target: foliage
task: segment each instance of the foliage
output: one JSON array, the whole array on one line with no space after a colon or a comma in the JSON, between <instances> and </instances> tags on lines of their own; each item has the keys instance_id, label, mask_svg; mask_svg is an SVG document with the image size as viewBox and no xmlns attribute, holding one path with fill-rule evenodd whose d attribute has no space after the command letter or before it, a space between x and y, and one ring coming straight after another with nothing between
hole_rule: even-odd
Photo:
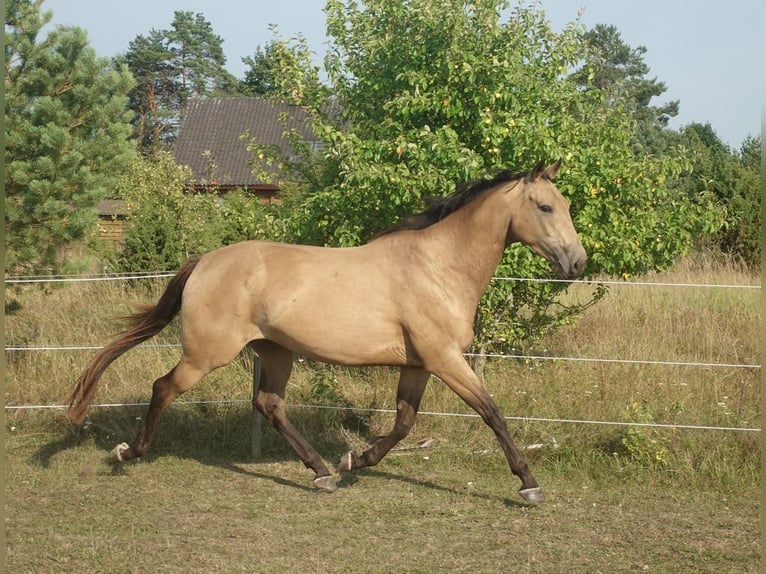
<instances>
[{"instance_id":1,"label":"foliage","mask_svg":"<svg viewBox=\"0 0 766 574\"><path fill-rule=\"evenodd\" d=\"M267 237L273 216L268 207L241 191L232 191L222 198L213 193L187 191L186 184L190 176L188 169L177 165L169 152L159 152L152 158L137 156L130 168L117 184L116 191L126 202L129 215L126 222L124 246L121 252L115 255L114 265L121 271L171 270L177 268L188 258L237 241Z\"/></svg>"},{"instance_id":2,"label":"foliage","mask_svg":"<svg viewBox=\"0 0 766 574\"><path fill-rule=\"evenodd\" d=\"M143 149L150 150L172 139L175 120L180 112L177 96L179 89L176 80L176 73L170 62L172 55L167 47L163 31L151 30L146 36L140 35L130 42L125 58L126 63L136 79L136 85L130 93L129 108L133 113L134 135Z\"/></svg>"},{"instance_id":3,"label":"foliage","mask_svg":"<svg viewBox=\"0 0 766 574\"><path fill-rule=\"evenodd\" d=\"M760 264L761 242L761 202L760 159L761 138L748 137L743 143L739 153L733 151L721 141L710 124L693 123L683 129L680 136L689 153L693 167L692 171L682 182L682 189L692 197L707 194L715 198L726 210L725 225L706 239L726 253L740 257L748 264L755 266Z\"/></svg>"},{"instance_id":4,"label":"foliage","mask_svg":"<svg viewBox=\"0 0 766 574\"><path fill-rule=\"evenodd\" d=\"M318 363L313 366L312 374L309 381L312 399L316 400L321 404L337 405L342 402L338 391L339 383L332 365L327 365Z\"/></svg>"},{"instance_id":5,"label":"foliage","mask_svg":"<svg viewBox=\"0 0 766 574\"><path fill-rule=\"evenodd\" d=\"M247 67L239 89L244 95L255 96L265 96L300 103L305 99L315 99L324 89L319 78L319 70L311 61L309 48L305 39L301 36L288 39L281 39L275 26L269 26L274 38L263 48L258 47L253 55L241 59Z\"/></svg>"},{"instance_id":6,"label":"foliage","mask_svg":"<svg viewBox=\"0 0 766 574\"><path fill-rule=\"evenodd\" d=\"M216 201L222 219L219 230L221 235L220 244L224 245L240 241L253 239L272 240L275 236L275 230L278 226L278 206L265 205L256 197L244 190L239 189L227 192L225 196Z\"/></svg>"},{"instance_id":7,"label":"foliage","mask_svg":"<svg viewBox=\"0 0 766 574\"><path fill-rule=\"evenodd\" d=\"M124 271L172 270L176 268L189 257L202 250L207 238L200 236L194 220L209 220L208 215L215 212L209 196L184 196L184 184L189 174L187 170L177 165L167 152L161 152L153 160L143 157L137 157L130 169L118 183L116 191L125 202L129 214L126 223L123 249L118 256L118 267ZM205 225L210 234L216 227Z\"/></svg>"},{"instance_id":8,"label":"foliage","mask_svg":"<svg viewBox=\"0 0 766 574\"><path fill-rule=\"evenodd\" d=\"M762 141L760 136L746 138L740 149L738 161L735 167L736 181L732 196L728 202L729 215L728 225L721 234L721 244L725 251L740 255L745 261L754 266L759 266L761 261L762 219L762 195L761 156Z\"/></svg>"},{"instance_id":9,"label":"foliage","mask_svg":"<svg viewBox=\"0 0 766 574\"><path fill-rule=\"evenodd\" d=\"M683 128L680 133L667 129L668 120L678 114L679 101L671 101L659 106L650 105L652 98L662 95L666 90L666 85L655 78L646 78L650 70L643 60L646 50L644 46L632 48L624 43L616 27L599 24L582 35L588 47L585 66L571 75L585 90L591 86L602 91L609 101L623 103L636 121L636 131L632 142L637 151L661 155L679 154L679 144L691 162L691 169L680 180L677 188L694 201L712 199L722 207L721 216L726 222L718 229L706 228L711 233L696 238L697 243L711 241L725 252L737 255L750 264L757 264L760 257L760 189L758 178L760 167L760 154L749 154L756 160L748 162L722 143L710 125L691 124ZM760 139L750 138L743 143L743 147L760 148ZM749 155L744 149L740 156Z\"/></svg>"},{"instance_id":10,"label":"foliage","mask_svg":"<svg viewBox=\"0 0 766 574\"><path fill-rule=\"evenodd\" d=\"M598 24L593 28L584 32L583 37L586 47L585 65L572 74L572 79L585 89L596 89L603 93L607 101L618 103L626 108L637 123L635 136L636 144L653 151L660 145L657 141L662 139L669 120L679 113L679 100L674 100L659 106L651 105L651 100L665 93L666 85L655 78L648 78L649 68L644 59L647 49L643 46L631 47L625 43L616 27L612 25Z\"/></svg>"},{"instance_id":11,"label":"foliage","mask_svg":"<svg viewBox=\"0 0 766 574\"><path fill-rule=\"evenodd\" d=\"M130 108L133 112L136 134L142 149L154 152L164 144L172 143L187 100L191 97L225 94L236 92L236 80L224 68L226 61L222 46L224 40L214 33L210 22L205 19L203 14L176 10L169 30L152 30L146 35L139 35L131 41L124 59L136 79L136 85L130 95Z\"/></svg>"},{"instance_id":12,"label":"foliage","mask_svg":"<svg viewBox=\"0 0 766 574\"><path fill-rule=\"evenodd\" d=\"M106 59L97 58L82 28L56 26L46 37L39 37L42 28L52 20L52 12L41 12L42 0L12 0L6 3L5 59L5 192L6 196L5 247L5 270L14 273L55 269L60 263L61 248L88 235L96 221L95 205L109 194L115 180L134 153L130 135L129 114L125 113L126 96L133 83L126 67L112 67Z\"/></svg>"},{"instance_id":13,"label":"foliage","mask_svg":"<svg viewBox=\"0 0 766 574\"><path fill-rule=\"evenodd\" d=\"M651 468L667 466L669 453L668 448L668 439L661 434L659 430L650 426L626 426L622 432L620 442L627 455L636 463ZM634 401L625 407L625 416L628 421L640 425L649 425L655 422L652 413L647 404Z\"/></svg>"},{"instance_id":14,"label":"foliage","mask_svg":"<svg viewBox=\"0 0 766 574\"><path fill-rule=\"evenodd\" d=\"M422 0L329 1L326 7L328 34L333 40L325 65L334 99L303 100L312 115L314 133L326 144L319 158L300 154L298 164L252 142L253 153L283 167L285 178L302 182L284 230L290 240L331 245L357 245L404 215L420 209L423 197L450 193L456 184L504 167L529 168L541 159L564 158L564 167L557 185L572 202L575 221L590 257L588 274L630 275L670 266L678 255L688 251L696 234L713 229L719 215L709 194L697 198L678 193L673 184L690 168L680 149L662 158L634 153L632 146L638 121L627 101L612 99L610 91L572 80L573 72L582 68L585 80L596 78L580 26L572 23L559 33L553 32L543 12L534 5L520 4L504 19L506 3ZM572 315L553 304L556 287L494 281L482 304L478 320L484 342L495 349L513 345L528 337L530 306L547 300L553 323ZM497 274L540 277L548 273L546 264L516 245L508 250Z\"/></svg>"}]
</instances>

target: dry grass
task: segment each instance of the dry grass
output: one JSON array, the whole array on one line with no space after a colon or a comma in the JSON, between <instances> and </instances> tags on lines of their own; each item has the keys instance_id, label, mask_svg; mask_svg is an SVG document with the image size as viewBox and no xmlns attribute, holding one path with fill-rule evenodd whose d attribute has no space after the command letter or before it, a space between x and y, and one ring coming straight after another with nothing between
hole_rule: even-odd
<instances>
[{"instance_id":1,"label":"dry grass","mask_svg":"<svg viewBox=\"0 0 766 574\"><path fill-rule=\"evenodd\" d=\"M263 460L254 463L249 455L250 365L243 359L210 375L181 400L234 400L242 403L178 405L167 412L150 461L113 469L100 462L107 449L134 434L144 408L95 408L85 431L70 428L60 411L6 411L6 528L11 571L289 571L310 568L326 571L493 572L520 568L535 572L658 571L757 571L760 552L757 537L760 433L638 428L557 422L509 421L520 445L544 444L527 455L550 501L534 511L516 504L516 481L510 478L491 432L476 418L421 416L405 447L433 437L433 449L392 452L378 468L347 477L334 497L306 491L311 477L273 429L265 429ZM498 360L488 364L486 383L507 416L750 427L761 427L759 370L553 361ZM542 344L537 353L555 356L759 364L760 291L746 290L614 286L604 301ZM164 282L152 285L78 284L44 290L29 288L19 294L24 310L6 318L6 342L15 345L100 345L121 329L111 318L131 312L130 304L154 300ZM371 409L393 407L396 374L388 369L324 369L298 364L287 395L292 403L347 405ZM5 405L63 403L91 351L44 352L8 352ZM391 427L392 414L291 408L291 419L329 461ZM175 363L178 349L152 348L129 352L106 373L96 400L101 403L147 401L153 379ZM756 284L759 278L732 265L696 258L650 280L687 283ZM423 397L422 411L469 413L468 409L436 380ZM152 343L176 343L172 327Z\"/></svg>"}]
</instances>

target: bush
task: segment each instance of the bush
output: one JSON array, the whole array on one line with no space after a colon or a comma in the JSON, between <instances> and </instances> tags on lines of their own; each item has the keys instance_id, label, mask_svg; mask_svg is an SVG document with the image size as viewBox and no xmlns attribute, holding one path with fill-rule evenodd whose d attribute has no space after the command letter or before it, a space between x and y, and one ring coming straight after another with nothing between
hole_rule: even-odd
<instances>
[{"instance_id":1,"label":"bush","mask_svg":"<svg viewBox=\"0 0 766 574\"><path fill-rule=\"evenodd\" d=\"M175 269L190 257L208 252L224 245L247 239L268 237L272 217L268 207L261 204L259 200L242 191L234 191L222 198L214 192L189 192L186 183L191 177L188 170L176 164L170 153L159 153L153 158L139 157L117 186L117 195L126 201L129 213L126 223L123 249L112 259L119 271L163 271Z\"/></svg>"}]
</instances>

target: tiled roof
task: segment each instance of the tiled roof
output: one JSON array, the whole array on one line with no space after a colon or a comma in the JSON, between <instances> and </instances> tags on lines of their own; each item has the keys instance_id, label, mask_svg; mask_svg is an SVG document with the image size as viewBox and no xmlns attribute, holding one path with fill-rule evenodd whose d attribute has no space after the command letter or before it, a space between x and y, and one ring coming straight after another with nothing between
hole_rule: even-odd
<instances>
[{"instance_id":1,"label":"tiled roof","mask_svg":"<svg viewBox=\"0 0 766 574\"><path fill-rule=\"evenodd\" d=\"M194 98L189 100L174 147L174 155L177 163L191 167L195 181L214 180L224 186L265 186L264 182L256 180L249 162L253 155L246 150L249 139L254 138L261 144L276 145L286 152L288 148L283 136L286 127L280 117L284 114L289 114L288 129L295 128L304 133L307 140L313 139L307 127L307 114L299 107L263 98L247 97L225 98ZM249 138L240 139L240 135L249 130ZM211 164L216 166L211 174Z\"/></svg>"}]
</instances>

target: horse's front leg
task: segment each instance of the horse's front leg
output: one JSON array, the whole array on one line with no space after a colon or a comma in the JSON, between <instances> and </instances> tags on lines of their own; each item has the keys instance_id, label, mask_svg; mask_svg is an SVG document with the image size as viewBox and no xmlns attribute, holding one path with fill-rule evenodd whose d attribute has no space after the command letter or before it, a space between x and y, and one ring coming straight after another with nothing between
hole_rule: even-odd
<instances>
[{"instance_id":1,"label":"horse's front leg","mask_svg":"<svg viewBox=\"0 0 766 574\"><path fill-rule=\"evenodd\" d=\"M542 502L544 498L542 491L524 459L510 437L505 420L500 410L461 354L457 353L448 357L444 357L433 367L433 373L440 378L459 396L482 417L484 421L494 432L506 457L512 473L519 477L522 483L519 493L526 501L534 504Z\"/></svg>"},{"instance_id":2,"label":"horse's front leg","mask_svg":"<svg viewBox=\"0 0 766 574\"><path fill-rule=\"evenodd\" d=\"M261 379L258 393L254 399L256 407L292 447L301 459L305 466L315 471L314 486L318 489L330 493L336 490L337 482L317 452L291 423L287 416L284 398L287 382L292 370L294 354L287 349L267 340L260 340L252 343L251 347L259 355L262 365Z\"/></svg>"},{"instance_id":3,"label":"horse's front leg","mask_svg":"<svg viewBox=\"0 0 766 574\"><path fill-rule=\"evenodd\" d=\"M403 367L401 370L397 393L397 409L395 422L392 431L359 456L350 451L342 457L338 467L339 471L346 472L376 465L398 442L408 435L414 424L421 399L430 376L429 372L419 368Z\"/></svg>"}]
</instances>

